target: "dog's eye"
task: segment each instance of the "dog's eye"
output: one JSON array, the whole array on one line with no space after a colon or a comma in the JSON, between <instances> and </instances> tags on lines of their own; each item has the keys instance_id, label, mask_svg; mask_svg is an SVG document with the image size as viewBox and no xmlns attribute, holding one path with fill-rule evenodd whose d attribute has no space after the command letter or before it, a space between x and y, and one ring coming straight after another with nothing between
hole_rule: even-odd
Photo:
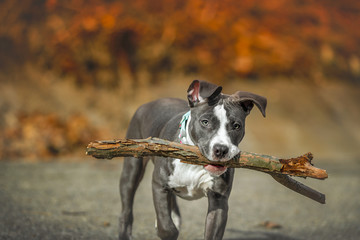
<instances>
[{"instance_id":1,"label":"dog's eye","mask_svg":"<svg viewBox=\"0 0 360 240\"><path fill-rule=\"evenodd\" d=\"M201 124L205 127L208 127L209 125L209 121L205 119L203 120L201 120Z\"/></svg>"},{"instance_id":2,"label":"dog's eye","mask_svg":"<svg viewBox=\"0 0 360 240\"><path fill-rule=\"evenodd\" d=\"M239 130L241 127L242 126L238 123L234 123L233 126L234 131L235 130Z\"/></svg>"}]
</instances>

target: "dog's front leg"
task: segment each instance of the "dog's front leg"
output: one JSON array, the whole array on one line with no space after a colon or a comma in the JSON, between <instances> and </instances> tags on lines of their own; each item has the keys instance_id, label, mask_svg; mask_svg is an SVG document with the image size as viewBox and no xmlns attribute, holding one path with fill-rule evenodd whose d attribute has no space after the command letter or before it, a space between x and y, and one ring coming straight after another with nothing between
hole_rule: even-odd
<instances>
[{"instance_id":1,"label":"dog's front leg","mask_svg":"<svg viewBox=\"0 0 360 240\"><path fill-rule=\"evenodd\" d=\"M206 219L205 236L205 240L222 240L227 221L228 211L228 196L221 195L217 193L210 191L208 194L208 211Z\"/></svg>"},{"instance_id":2,"label":"dog's front leg","mask_svg":"<svg viewBox=\"0 0 360 240\"><path fill-rule=\"evenodd\" d=\"M153 200L155 208L156 213L157 229L157 234L161 239L165 240L175 240L178 238L179 232L171 217L171 208L172 198L175 197L171 191L162 186L160 182L153 176L152 188L153 194Z\"/></svg>"}]
</instances>

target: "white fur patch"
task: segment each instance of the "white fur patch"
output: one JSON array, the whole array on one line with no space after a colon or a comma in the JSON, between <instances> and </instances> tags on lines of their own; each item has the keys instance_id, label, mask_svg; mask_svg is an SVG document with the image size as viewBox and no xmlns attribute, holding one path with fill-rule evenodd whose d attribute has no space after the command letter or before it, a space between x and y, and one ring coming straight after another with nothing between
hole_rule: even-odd
<instances>
[{"instance_id":1,"label":"white fur patch","mask_svg":"<svg viewBox=\"0 0 360 240\"><path fill-rule=\"evenodd\" d=\"M170 188L173 188L178 196L185 199L189 200L193 200L201 198L207 195L207 191L212 188L213 184L213 176L211 176L209 172L205 170L203 166L182 163L179 159L175 159L173 163L174 169L172 175L170 175L168 184ZM182 143L190 145L195 145L190 137L189 130L189 125L191 121L191 115L190 115L187 122L186 129L186 136L181 137Z\"/></svg>"},{"instance_id":2,"label":"white fur patch","mask_svg":"<svg viewBox=\"0 0 360 240\"><path fill-rule=\"evenodd\" d=\"M229 121L226 115L226 111L224 107L224 105L219 105L214 108L214 115L217 117L220 122L220 126L216 134L212 140L211 139L208 156L212 158L213 156L213 148L215 144L219 144L227 146L229 148L229 152L226 156L226 159L229 160L231 159L240 152L239 148L232 143L230 138L226 129L226 125L227 125ZM215 159L210 159L213 160Z\"/></svg>"},{"instance_id":3,"label":"white fur patch","mask_svg":"<svg viewBox=\"0 0 360 240\"><path fill-rule=\"evenodd\" d=\"M191 119L191 113L190 113L186 126L186 133L185 140L184 138L182 143L185 144L191 145L193 146L195 145L191 139L190 137L189 130L189 126Z\"/></svg>"},{"instance_id":4,"label":"white fur patch","mask_svg":"<svg viewBox=\"0 0 360 240\"><path fill-rule=\"evenodd\" d=\"M171 217L178 231L179 229L180 231L181 223L181 219L179 215L174 211L172 209L171 213Z\"/></svg>"},{"instance_id":5,"label":"white fur patch","mask_svg":"<svg viewBox=\"0 0 360 240\"><path fill-rule=\"evenodd\" d=\"M178 231L179 229L180 231L181 223L181 219L179 215L173 211L171 211L171 217ZM157 220L155 217L155 227L156 231L158 229Z\"/></svg>"},{"instance_id":6,"label":"white fur patch","mask_svg":"<svg viewBox=\"0 0 360 240\"><path fill-rule=\"evenodd\" d=\"M195 165L188 164L180 162L179 158L174 160L174 170L173 174L169 178L169 187L174 189L177 195L182 198L189 200L194 200L206 196L207 190L212 188L213 184L213 177L205 170L203 166Z\"/></svg>"}]
</instances>

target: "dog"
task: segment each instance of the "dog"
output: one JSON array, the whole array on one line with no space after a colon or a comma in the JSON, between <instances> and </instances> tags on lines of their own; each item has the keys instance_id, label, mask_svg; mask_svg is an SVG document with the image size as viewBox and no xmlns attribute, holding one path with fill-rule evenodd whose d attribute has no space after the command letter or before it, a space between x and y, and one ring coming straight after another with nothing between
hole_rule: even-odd
<instances>
[{"instance_id":1,"label":"dog","mask_svg":"<svg viewBox=\"0 0 360 240\"><path fill-rule=\"evenodd\" d=\"M245 134L245 119L249 114L255 104L265 118L267 99L261 96L252 93L239 91L231 95L222 94L222 87L205 81L194 80L188 88L187 93L188 102L173 98L164 98L142 105L135 113L130 123L126 137L132 139L139 139L151 137L157 137L198 147L203 155L211 161L228 161L239 156L240 151L238 146ZM164 157L152 157L154 167L152 185L153 201L156 213L156 226L158 238L170 240L177 239L181 223L180 212L177 204L176 197L180 197L189 200L194 200L204 197L208 197L208 211L206 216L205 239L222 239L226 227L228 210L228 200L231 190L235 169L217 165L210 165L202 166L183 163L178 159L164 159ZM150 158L144 157L126 157L124 161L120 182L120 191L122 206L122 211L119 220L119 240L131 239L133 219L133 204L135 192L144 174L145 168Z\"/></svg>"}]
</instances>

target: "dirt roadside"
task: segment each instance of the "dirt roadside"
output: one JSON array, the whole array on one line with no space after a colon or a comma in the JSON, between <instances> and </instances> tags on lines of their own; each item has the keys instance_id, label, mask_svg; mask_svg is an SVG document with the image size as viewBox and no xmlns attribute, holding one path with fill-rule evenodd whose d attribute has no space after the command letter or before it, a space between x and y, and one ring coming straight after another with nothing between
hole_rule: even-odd
<instances>
[{"instance_id":1,"label":"dirt roadside","mask_svg":"<svg viewBox=\"0 0 360 240\"><path fill-rule=\"evenodd\" d=\"M85 161L40 163L0 162L0 239L117 239L117 226L120 209L120 201L118 191L118 181L122 165L121 160L105 161L97 161L89 158ZM327 195L327 203L322 205L307 199L283 187L265 174L238 168L230 201L229 217L224 239L240 240L245 239L281 239L285 240L302 239L358 239L360 232L360 163L348 160L346 165L319 161L318 166L328 170L329 179L322 181L309 179L301 181ZM133 231L134 239L157 239L154 228L154 213L150 188L152 166L150 164L136 197L135 206L135 222ZM191 202L179 200L183 220L181 233L179 239L202 239L207 204L206 199Z\"/></svg>"},{"instance_id":2,"label":"dirt roadside","mask_svg":"<svg viewBox=\"0 0 360 240\"><path fill-rule=\"evenodd\" d=\"M55 153L50 157L62 157L66 153L74 153L75 158L79 155L72 151L78 147L82 150L87 143L96 139L117 139L125 136L130 119L138 107L147 102L164 97L173 97L186 99L186 91L193 78L178 78L156 85L143 88L138 88L131 93L124 93L124 88L118 88L108 91L89 87L79 88L66 81L57 81L57 78L32 73L31 78L41 80L23 83L18 78L12 82L0 81L0 159L32 158L31 161L42 160L49 156L43 153ZM316 158L320 158L328 161L337 161L341 159L355 159L360 157L360 149L357 145L360 141L360 113L358 104L360 100L360 87L339 81L329 81L321 84L317 84L302 80L291 80L287 79L269 80L248 82L236 80L220 83L224 88L222 93L231 94L238 90L253 92L266 97L268 101L265 119L257 109L253 110L246 121L246 133L240 147L249 151L263 153L277 156L290 157L310 151L314 153ZM97 133L96 129L100 131L100 137ZM27 116L24 120L22 115Z\"/></svg>"}]
</instances>

